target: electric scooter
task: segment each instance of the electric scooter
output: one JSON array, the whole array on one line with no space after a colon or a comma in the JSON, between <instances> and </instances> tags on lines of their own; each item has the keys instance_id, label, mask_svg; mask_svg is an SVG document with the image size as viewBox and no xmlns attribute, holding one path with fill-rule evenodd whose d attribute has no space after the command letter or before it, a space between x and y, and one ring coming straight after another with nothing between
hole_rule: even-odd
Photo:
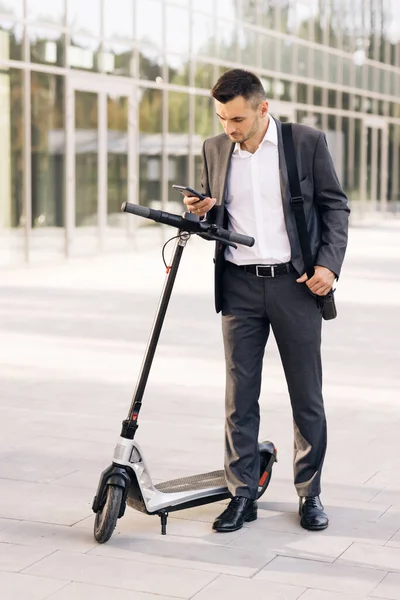
<instances>
[{"instance_id":1,"label":"electric scooter","mask_svg":"<svg viewBox=\"0 0 400 600\"><path fill-rule=\"evenodd\" d=\"M146 385L181 259L183 251L191 235L196 234L205 239L236 247L235 243L251 246L255 243L253 238L230 231L205 221L188 212L181 216L125 202L120 210L178 228L179 231L171 263L167 270L167 275L133 397L127 417L122 423L122 430L114 452L112 464L102 472L92 507L95 514L94 537L100 543L108 542L113 532L118 519L123 516L127 505L143 513L161 516L161 534L166 535L167 517L170 512L181 510L223 500L230 497L223 469L153 484L142 450L134 439L138 426L138 418ZM273 443L268 441L259 444L260 460L260 475L257 498L261 497L270 483L272 467L277 458L277 452Z\"/></svg>"}]
</instances>

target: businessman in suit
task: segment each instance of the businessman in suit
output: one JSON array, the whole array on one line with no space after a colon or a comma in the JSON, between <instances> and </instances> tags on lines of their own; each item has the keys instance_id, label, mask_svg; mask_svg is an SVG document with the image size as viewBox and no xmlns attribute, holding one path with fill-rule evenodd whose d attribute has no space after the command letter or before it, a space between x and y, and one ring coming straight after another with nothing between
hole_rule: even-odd
<instances>
[{"instance_id":1,"label":"businessman in suit","mask_svg":"<svg viewBox=\"0 0 400 600\"><path fill-rule=\"evenodd\" d=\"M221 310L226 369L225 473L232 498L226 510L214 521L213 528L219 532L234 531L257 518L256 497L260 470L258 449L259 409L263 355L271 327L277 343L289 391L294 421L294 481L299 499L300 525L309 530L322 530L328 526L328 517L320 500L321 474L327 443L326 423L322 393L321 342L321 316L316 297L326 295L339 275L347 244L349 210L346 197L339 183L324 135L321 131L297 124L293 125L294 144L315 271L311 280L306 275L292 209L282 139L281 123L269 115L267 99L261 82L252 72L234 69L223 74L212 89L216 112L224 130L223 134L206 140L203 147L203 193L208 197L197 204L197 197L184 200L191 212L237 232L253 236L256 241L252 248L240 246L236 249L217 244L215 260L215 299L217 313Z\"/></svg>"}]
</instances>

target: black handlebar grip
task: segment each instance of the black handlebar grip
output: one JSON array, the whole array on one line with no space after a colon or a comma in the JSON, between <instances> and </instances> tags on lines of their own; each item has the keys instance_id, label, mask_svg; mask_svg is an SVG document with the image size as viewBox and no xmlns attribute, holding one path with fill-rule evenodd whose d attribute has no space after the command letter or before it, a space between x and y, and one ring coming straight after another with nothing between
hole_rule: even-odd
<instances>
[{"instance_id":1,"label":"black handlebar grip","mask_svg":"<svg viewBox=\"0 0 400 600\"><path fill-rule=\"evenodd\" d=\"M229 232L228 240L234 243L250 247L254 246L255 240L253 237L241 234L234 232Z\"/></svg>"},{"instance_id":2,"label":"black handlebar grip","mask_svg":"<svg viewBox=\"0 0 400 600\"><path fill-rule=\"evenodd\" d=\"M127 212L139 216L146 218L150 218L151 211L152 210L147 207L142 206L135 204L127 202L124 202L121 207L121 211L123 212Z\"/></svg>"}]
</instances>

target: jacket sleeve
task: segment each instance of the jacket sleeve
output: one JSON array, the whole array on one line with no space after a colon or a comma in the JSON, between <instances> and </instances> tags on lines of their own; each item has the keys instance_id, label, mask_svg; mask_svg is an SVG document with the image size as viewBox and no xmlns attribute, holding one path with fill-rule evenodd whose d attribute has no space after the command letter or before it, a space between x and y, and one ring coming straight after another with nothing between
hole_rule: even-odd
<instances>
[{"instance_id":1,"label":"jacket sleeve","mask_svg":"<svg viewBox=\"0 0 400 600\"><path fill-rule=\"evenodd\" d=\"M321 133L316 144L313 167L314 189L314 199L319 213L321 224L321 243L316 260L316 264L327 267L339 277L346 250L348 237L348 223L350 210L348 206L347 198L340 185L328 147L325 134Z\"/></svg>"},{"instance_id":2,"label":"jacket sleeve","mask_svg":"<svg viewBox=\"0 0 400 600\"><path fill-rule=\"evenodd\" d=\"M202 193L208 197L211 197L211 192L209 184L209 175L207 159L206 152L206 141L204 141L202 149L202 158L203 160L201 178L201 185ZM205 215L205 220L208 220L210 222L215 222L214 207Z\"/></svg>"}]
</instances>

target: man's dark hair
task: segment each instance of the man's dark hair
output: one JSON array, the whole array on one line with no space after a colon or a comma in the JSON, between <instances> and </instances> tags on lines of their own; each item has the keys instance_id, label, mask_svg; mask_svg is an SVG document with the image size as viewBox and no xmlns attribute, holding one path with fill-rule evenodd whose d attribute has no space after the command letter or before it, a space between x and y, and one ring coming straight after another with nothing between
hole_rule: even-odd
<instances>
[{"instance_id":1,"label":"man's dark hair","mask_svg":"<svg viewBox=\"0 0 400 600\"><path fill-rule=\"evenodd\" d=\"M232 69L220 75L221 76L215 84L211 91L211 96L219 102L224 104L241 95L245 100L250 101L256 106L266 99L266 94L260 79L252 72L240 69Z\"/></svg>"}]
</instances>

